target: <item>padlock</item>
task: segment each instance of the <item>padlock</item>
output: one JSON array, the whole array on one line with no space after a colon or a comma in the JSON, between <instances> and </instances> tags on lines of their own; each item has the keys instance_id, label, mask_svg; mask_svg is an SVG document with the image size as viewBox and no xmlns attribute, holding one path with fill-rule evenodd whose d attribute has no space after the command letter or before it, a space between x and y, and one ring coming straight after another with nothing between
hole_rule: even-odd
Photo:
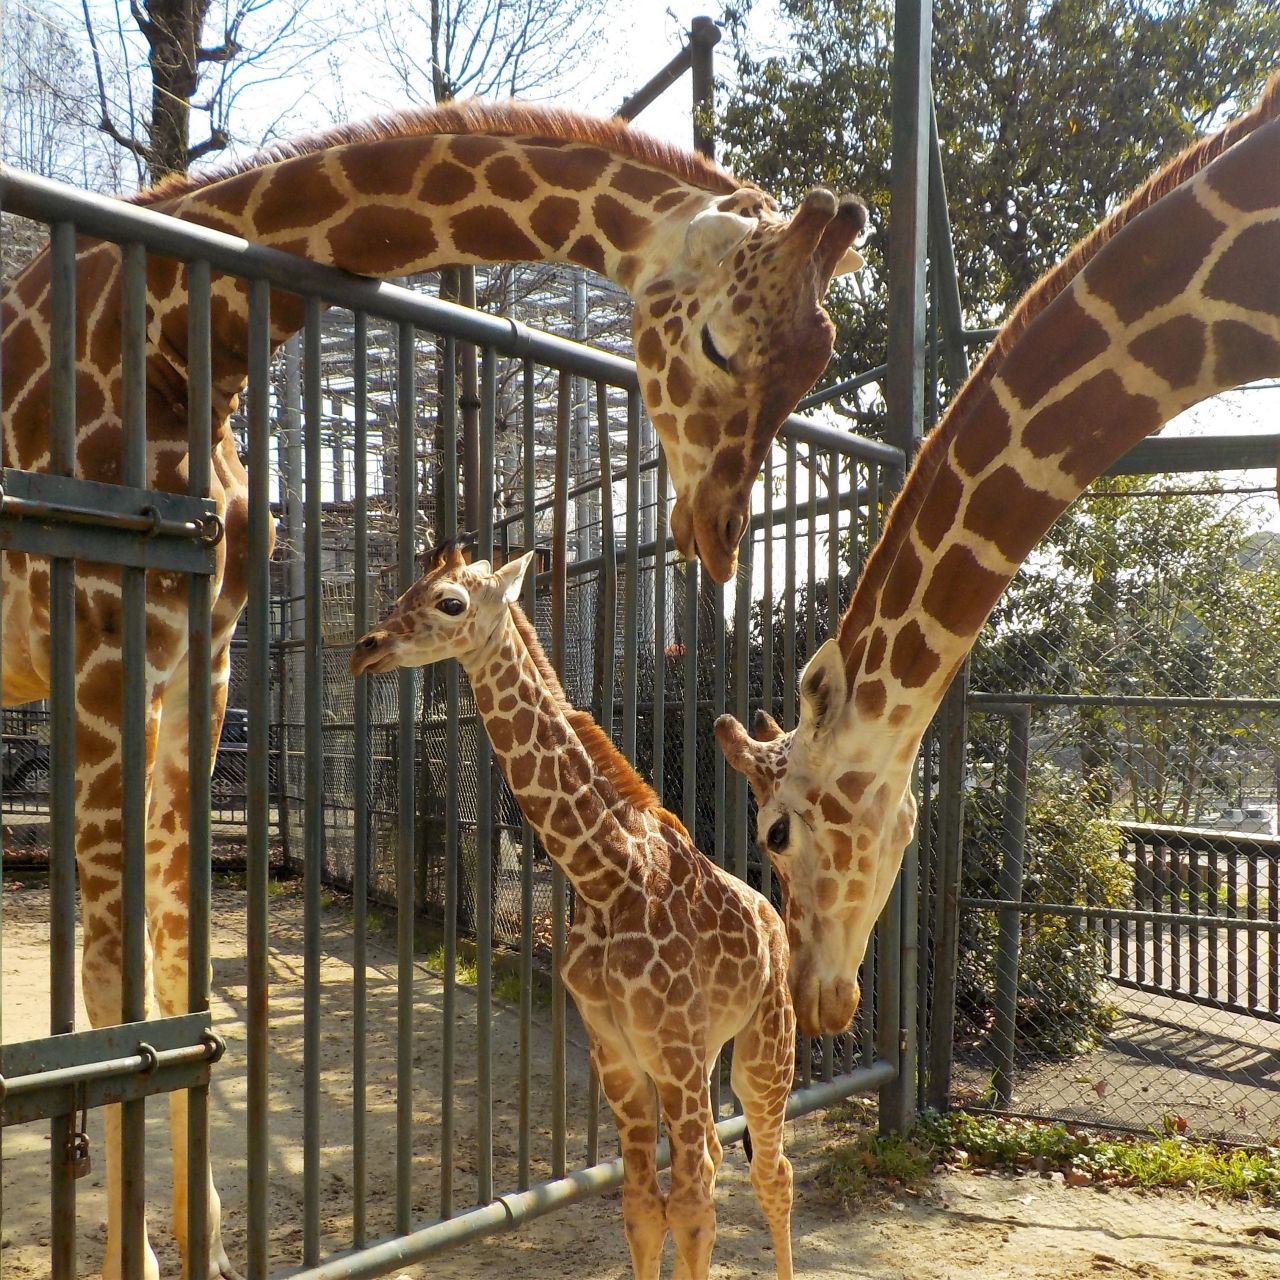
<instances>
[{"instance_id":1,"label":"padlock","mask_svg":"<svg viewBox=\"0 0 1280 1280\"><path fill-rule=\"evenodd\" d=\"M91 1160L88 1134L82 1131L73 1135L70 1145L70 1159L73 1169L73 1177L78 1180L88 1175L91 1171Z\"/></svg>"}]
</instances>

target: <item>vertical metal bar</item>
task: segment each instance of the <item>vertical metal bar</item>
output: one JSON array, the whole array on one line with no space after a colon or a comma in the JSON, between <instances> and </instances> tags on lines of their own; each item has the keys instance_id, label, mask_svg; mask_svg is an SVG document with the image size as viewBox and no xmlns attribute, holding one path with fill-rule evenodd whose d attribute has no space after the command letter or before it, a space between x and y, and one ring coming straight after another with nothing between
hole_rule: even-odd
<instances>
[{"instance_id":1,"label":"vertical metal bar","mask_svg":"<svg viewBox=\"0 0 1280 1280\"><path fill-rule=\"evenodd\" d=\"M122 733L123 883L121 902L122 928L122 1021L131 1022L147 1017L145 872L147 769L146 754L147 732ZM122 246L122 483L141 488L147 484L146 437L146 258L141 244ZM145 1232L145 1103L138 1100L121 1104L121 1150L123 1233L122 1272L126 1280L143 1277L147 1248ZM144 569L125 567L121 571L122 615L122 723L146 727L149 717L146 666L146 577Z\"/></svg>"},{"instance_id":2,"label":"vertical metal bar","mask_svg":"<svg viewBox=\"0 0 1280 1280\"><path fill-rule=\"evenodd\" d=\"M207 1012L210 1000L211 906L210 754L212 749L211 702L211 582L206 574L191 574L188 579L188 746L189 770L188 847L188 1011ZM188 304L188 493L206 499L210 494L212 450L210 272L207 262L190 263L187 272ZM188 1197L187 1247L189 1259L209 1257L208 1226L209 1151L208 1118L209 1089L207 1084L187 1091Z\"/></svg>"},{"instance_id":3,"label":"vertical metal bar","mask_svg":"<svg viewBox=\"0 0 1280 1280\"><path fill-rule=\"evenodd\" d=\"M744 725L749 723L751 632L751 603L754 560L753 551L754 535L749 527L741 543L736 581L734 632L733 691L733 714ZM731 828L729 839L734 872L743 880L747 879L748 834L747 830L748 802L746 776L735 771L730 779L726 776L731 785L728 819Z\"/></svg>"},{"instance_id":4,"label":"vertical metal bar","mask_svg":"<svg viewBox=\"0 0 1280 1280\"><path fill-rule=\"evenodd\" d=\"M834 449L827 453L827 479L827 618L826 633L834 636L839 616L839 509L838 492L840 472L840 456ZM834 1073L834 1043L832 1035L824 1035L822 1039L823 1063L823 1080L832 1080ZM814 607L810 613L816 612L816 582L812 589ZM816 484L811 487L816 495Z\"/></svg>"},{"instance_id":5,"label":"vertical metal bar","mask_svg":"<svg viewBox=\"0 0 1280 1280\"><path fill-rule=\"evenodd\" d=\"M1153 909L1157 912L1165 912L1168 908L1168 864L1169 852L1166 846L1162 843L1155 847L1153 862ZM1166 927L1163 921L1158 920L1153 922L1153 981L1158 986L1163 986L1165 975L1164 948L1166 933Z\"/></svg>"},{"instance_id":6,"label":"vertical metal bar","mask_svg":"<svg viewBox=\"0 0 1280 1280\"><path fill-rule=\"evenodd\" d=\"M477 761L476 905L477 985L477 1175L478 1203L487 1203L493 1196L492 987L493 891L494 832L493 825L493 756L487 735L481 735ZM481 559L491 559L494 545L493 495L495 484L496 377L496 354L488 346L481 351L480 370L481 401L478 462L480 493L487 497L477 503L477 548Z\"/></svg>"},{"instance_id":7,"label":"vertical metal bar","mask_svg":"<svg viewBox=\"0 0 1280 1280\"><path fill-rule=\"evenodd\" d=\"M927 0L895 0L891 115L892 127L890 220L895 230L889 253L889 295L887 371L883 385L887 409L886 440L901 449L908 464L914 453L922 429L925 304L925 279L928 177L929 70L932 10Z\"/></svg>"},{"instance_id":8,"label":"vertical metal bar","mask_svg":"<svg viewBox=\"0 0 1280 1280\"><path fill-rule=\"evenodd\" d=\"M352 1142L352 1245L360 1249L367 1241L367 1197L368 1191L366 1111L367 1093L367 968L369 840L369 683L367 678L357 681L354 693L354 783L355 793L352 890L353 903ZM353 422L354 506L354 636L360 637L369 628L368 575L368 322L365 313L354 313Z\"/></svg>"},{"instance_id":9,"label":"vertical metal bar","mask_svg":"<svg viewBox=\"0 0 1280 1280\"><path fill-rule=\"evenodd\" d=\"M1234 1005L1238 1003L1240 987L1239 978L1239 949L1240 937L1238 927L1229 923L1226 927L1227 945L1227 1002ZM1227 869L1227 915L1233 918L1238 915L1239 901L1240 860L1238 850L1233 846L1226 855Z\"/></svg>"},{"instance_id":10,"label":"vertical metal bar","mask_svg":"<svg viewBox=\"0 0 1280 1280\"><path fill-rule=\"evenodd\" d=\"M771 446L766 456L764 471L764 508L761 622L761 657L760 662L761 708L772 717L774 709L774 560L775 538L774 511L774 450ZM766 852L760 850L761 892L768 899L772 895L772 865ZM788 723L787 728L795 727Z\"/></svg>"},{"instance_id":11,"label":"vertical metal bar","mask_svg":"<svg viewBox=\"0 0 1280 1280\"><path fill-rule=\"evenodd\" d=\"M50 980L51 986L50 1035L75 1030L75 940L76 916L75 803L76 743L75 562L54 558L50 563ZM70 223L56 223L51 227L50 342L50 472L71 476L75 466L76 301L75 230ZM71 1150L77 1119L70 1115L52 1118L50 1138L51 1273L55 1280L73 1280L76 1275L76 1192Z\"/></svg>"},{"instance_id":12,"label":"vertical metal bar","mask_svg":"<svg viewBox=\"0 0 1280 1280\"><path fill-rule=\"evenodd\" d=\"M697 777L699 633L699 563L690 559L684 565L684 617L683 621L684 649L683 659L684 671L682 745L682 818L695 843L699 844L700 835L697 822Z\"/></svg>"},{"instance_id":13,"label":"vertical metal bar","mask_svg":"<svg viewBox=\"0 0 1280 1280\"><path fill-rule=\"evenodd\" d=\"M1246 1000L1250 1011L1260 1011L1259 996L1259 945L1262 937L1259 932L1251 930L1246 935L1247 958L1246 963ZM1259 886L1258 882L1259 856L1255 851L1246 856L1247 894L1246 917L1251 921L1259 918Z\"/></svg>"},{"instance_id":14,"label":"vertical metal bar","mask_svg":"<svg viewBox=\"0 0 1280 1280\"><path fill-rule=\"evenodd\" d=\"M1267 1008L1272 1014L1280 1010L1280 931L1274 927L1280 920L1280 861L1273 857L1268 860L1267 919L1273 926L1268 935L1268 993Z\"/></svg>"},{"instance_id":15,"label":"vertical metal bar","mask_svg":"<svg viewBox=\"0 0 1280 1280\"><path fill-rule=\"evenodd\" d=\"M1208 949L1209 953L1208 973L1210 998L1217 1000L1220 995L1220 939L1219 926L1212 923L1209 927ZM1210 854L1208 861L1208 889L1211 914L1215 917L1221 914L1221 865L1217 851ZM1140 939L1142 927L1139 923L1139 935Z\"/></svg>"},{"instance_id":16,"label":"vertical metal bar","mask_svg":"<svg viewBox=\"0 0 1280 1280\"><path fill-rule=\"evenodd\" d=\"M414 840L416 809L416 670L403 667L398 671L396 908L397 912L397 1102L395 1229L402 1235L410 1230L412 1209L414 915L416 910ZM416 393L415 330L411 323L401 321L397 333L396 416L398 428L398 576L400 592L407 590L416 578Z\"/></svg>"},{"instance_id":17,"label":"vertical metal bar","mask_svg":"<svg viewBox=\"0 0 1280 1280\"><path fill-rule=\"evenodd\" d=\"M530 1132L531 1114L533 951L533 880L534 836L526 819L522 824L519 1044L517 1187L524 1191L530 1186L531 1170ZM524 544L526 551L535 549L536 541L536 458L535 367L530 359L523 362L523 512ZM536 620L536 559L525 580L524 608L532 624Z\"/></svg>"},{"instance_id":18,"label":"vertical metal bar","mask_svg":"<svg viewBox=\"0 0 1280 1280\"><path fill-rule=\"evenodd\" d=\"M796 604L796 550L797 446L794 439L787 439L785 446L785 522L784 549L782 710L784 726L792 729L796 723Z\"/></svg>"},{"instance_id":19,"label":"vertical metal bar","mask_svg":"<svg viewBox=\"0 0 1280 1280\"><path fill-rule=\"evenodd\" d=\"M693 129L694 149L709 158L715 159L714 108L714 47L720 39L720 31L714 20L704 15L692 18L690 33L691 75L694 116Z\"/></svg>"},{"instance_id":20,"label":"vertical metal bar","mask_svg":"<svg viewBox=\"0 0 1280 1280\"><path fill-rule=\"evenodd\" d=\"M445 810L444 971L442 1001L443 1035L441 1077L441 1155L440 1218L449 1219L453 1213L453 1155L455 1128L455 1028L457 1024L456 978L460 902L459 755L460 676L457 662L449 662L445 672L446 717L453 734L445 749ZM445 537L455 536L458 525L458 453L457 352L454 338L444 338L440 381L442 454L439 520Z\"/></svg>"},{"instance_id":21,"label":"vertical metal bar","mask_svg":"<svg viewBox=\"0 0 1280 1280\"><path fill-rule=\"evenodd\" d=\"M654 660L652 738L652 782L659 799L663 798L665 787L665 749L667 606L667 510L668 484L665 454L660 451L657 463L655 516L654 597Z\"/></svg>"},{"instance_id":22,"label":"vertical metal bar","mask_svg":"<svg viewBox=\"0 0 1280 1280\"><path fill-rule=\"evenodd\" d=\"M806 541L807 605L805 621L806 661L816 652L817 644L818 574L817 563L817 514L818 450L812 443L808 448L807 460Z\"/></svg>"},{"instance_id":23,"label":"vertical metal bar","mask_svg":"<svg viewBox=\"0 0 1280 1280\"><path fill-rule=\"evenodd\" d=\"M1190 994L1197 996L1202 994L1200 957L1202 930L1197 918L1204 912L1204 878L1200 852L1192 849L1188 854L1188 906L1193 919L1188 934L1189 965L1188 986Z\"/></svg>"},{"instance_id":24,"label":"vertical metal bar","mask_svg":"<svg viewBox=\"0 0 1280 1280\"><path fill-rule=\"evenodd\" d=\"M600 674L600 693L599 722L604 731L611 736L613 732L615 701L615 662L617 615L617 567L610 432L606 384L596 383L596 392L600 481L600 543L602 572L598 635L602 650L596 657Z\"/></svg>"},{"instance_id":25,"label":"vertical metal bar","mask_svg":"<svg viewBox=\"0 0 1280 1280\"><path fill-rule=\"evenodd\" d=\"M323 586L321 532L322 509L321 478L321 353L320 302L314 297L306 298L302 379L303 389L304 521L303 525L304 637L304 852L303 1115L303 1264L312 1267L319 1261L320 1219L320 1046L321 1006L320 975L321 886L324 856L322 699L322 638L321 599Z\"/></svg>"},{"instance_id":26,"label":"vertical metal bar","mask_svg":"<svg viewBox=\"0 0 1280 1280\"><path fill-rule=\"evenodd\" d=\"M628 462L626 474L626 567L623 606L623 629L622 750L628 761L634 763L636 750L637 652L638 643L639 509L639 432L641 407L639 392L633 389L627 393L627 424Z\"/></svg>"},{"instance_id":27,"label":"vertical metal bar","mask_svg":"<svg viewBox=\"0 0 1280 1280\"><path fill-rule=\"evenodd\" d=\"M1021 913L1016 907L1000 908L996 964L995 1028L993 1035L994 1076L993 1085L998 1107L1005 1110L1010 1106L1015 1077L1014 1047L1015 1043ZM1025 861L1026 817L1029 738L1029 708L1019 705L1010 716L1010 733L1005 802L1002 819L1002 861L999 896L1006 901L1021 902Z\"/></svg>"},{"instance_id":28,"label":"vertical metal bar","mask_svg":"<svg viewBox=\"0 0 1280 1280\"><path fill-rule=\"evenodd\" d=\"M551 1058L551 1167L552 1177L563 1177L566 1170L567 1099L566 1094L566 994L561 975L565 943L566 882L564 874L557 865L552 871L552 1035ZM569 439L571 404L571 388L569 375L561 371L558 382L553 508L552 613L552 666L558 676L563 675L564 659L567 581L566 543L569 477Z\"/></svg>"},{"instance_id":29,"label":"vertical metal bar","mask_svg":"<svg viewBox=\"0 0 1280 1280\"><path fill-rule=\"evenodd\" d=\"M248 574L248 651L247 850L246 857L248 1026L247 1030L248 1256L249 1280L266 1280L268 1273L269 1143L268 1070L269 1066L268 901L269 851L268 734L270 720L269 547L271 523L270 500L270 345L269 290L265 280L248 282L249 315L248 362L249 451Z\"/></svg>"}]
</instances>

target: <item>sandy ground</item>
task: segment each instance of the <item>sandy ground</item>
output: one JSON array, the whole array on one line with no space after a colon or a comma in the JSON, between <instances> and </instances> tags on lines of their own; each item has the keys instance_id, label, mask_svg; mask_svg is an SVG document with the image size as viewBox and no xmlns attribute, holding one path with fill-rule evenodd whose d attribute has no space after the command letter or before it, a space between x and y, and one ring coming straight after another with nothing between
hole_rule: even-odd
<instances>
[{"instance_id":1,"label":"sandy ground","mask_svg":"<svg viewBox=\"0 0 1280 1280\"><path fill-rule=\"evenodd\" d=\"M812 1181L829 1136L818 1116L793 1124L788 1139L798 1178L793 1231L797 1276L897 1280L975 1280L991 1277L1067 1280L1125 1277L1270 1280L1280 1275L1280 1213L1169 1194L1158 1197L1066 1186L1052 1179L943 1173L919 1199L878 1194L850 1207L836 1202ZM298 1266L301 1240L302 940L300 898L288 889L272 902L271 1241L273 1272ZM410 1269L410 1275L448 1280L493 1275L599 1280L630 1274L616 1193L582 1203ZM322 969L321 1114L323 1254L345 1247L350 1231L351 936L346 906L341 900L325 905ZM245 1252L244 903L241 891L223 886L216 893L214 937L216 1016L230 1048L215 1077L213 1139L228 1251L236 1262ZM395 969L393 952L375 942L369 965L369 1230L372 1237L389 1231L393 1212ZM5 1132L0 1262L4 1277L22 1280L48 1274L47 1125L18 1126ZM47 894L40 886L16 890L7 882L3 903L3 1033L6 1043L43 1034L47 1023ZM415 981L414 1130L414 1221L430 1222L438 1207L442 988L438 978L420 966ZM720 1223L712 1276L768 1276L775 1273L766 1230L752 1198L742 1153L727 1151L716 1194ZM493 1015L495 1183L501 1190L514 1184L516 1023L513 1009L501 1005ZM462 989L458 999L455 1182L459 1210L474 1200L474 998ZM148 1106L148 1186L153 1207L151 1232L165 1277L179 1274L163 1200L168 1174L165 1105ZM80 1183L80 1273L94 1275L102 1257L105 1215L99 1119L90 1118L94 1171ZM548 1140L542 1106L550 1095L550 1014L535 1014L533 1070L535 1172L545 1177ZM571 1017L567 1035L571 1165L582 1161L586 1086L581 1030ZM612 1129L607 1117L601 1121L601 1154L612 1155Z\"/></svg>"}]
</instances>

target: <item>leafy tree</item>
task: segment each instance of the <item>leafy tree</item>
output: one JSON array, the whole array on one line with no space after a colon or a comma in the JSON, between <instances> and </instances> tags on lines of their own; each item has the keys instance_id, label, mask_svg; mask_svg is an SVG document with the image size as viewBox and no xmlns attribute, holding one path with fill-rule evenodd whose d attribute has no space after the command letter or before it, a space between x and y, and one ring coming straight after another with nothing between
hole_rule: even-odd
<instances>
[{"instance_id":1,"label":"leafy tree","mask_svg":"<svg viewBox=\"0 0 1280 1280\"><path fill-rule=\"evenodd\" d=\"M973 654L972 684L985 690L1211 698L1270 697L1280 685L1280 564L1273 537L1257 532L1257 513L1248 503L1199 487L1194 479L1155 483L1150 477L1112 477L1059 520L1012 583ZM1094 797L1117 815L1137 820L1194 823L1212 806L1238 802L1242 779L1252 776L1269 791L1275 766L1272 732L1232 711L1108 706L1042 714L1037 724L1064 762L1077 756Z\"/></svg>"},{"instance_id":2,"label":"leafy tree","mask_svg":"<svg viewBox=\"0 0 1280 1280\"><path fill-rule=\"evenodd\" d=\"M1159 165L1238 106L1249 103L1273 66L1280 39L1280 8L1269 0L939 0L934 4L933 82L962 299L970 324L985 325L998 320L1040 275ZM738 82L726 94L721 126L729 164L787 199L798 200L814 182L861 193L873 208L868 280L880 286L839 285L833 294L840 335L829 379L834 381L883 361L885 344L883 269L888 238L892 5L886 0L782 0L781 11L792 32L786 52L758 55L748 44L742 10L730 23Z\"/></svg>"}]
</instances>

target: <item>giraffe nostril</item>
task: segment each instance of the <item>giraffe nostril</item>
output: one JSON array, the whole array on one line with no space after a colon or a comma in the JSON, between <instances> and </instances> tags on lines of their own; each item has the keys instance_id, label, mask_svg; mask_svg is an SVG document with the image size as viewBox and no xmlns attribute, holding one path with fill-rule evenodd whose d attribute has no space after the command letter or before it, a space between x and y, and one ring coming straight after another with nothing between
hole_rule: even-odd
<instances>
[{"instance_id":1,"label":"giraffe nostril","mask_svg":"<svg viewBox=\"0 0 1280 1280\"><path fill-rule=\"evenodd\" d=\"M371 635L365 637L360 643L360 647L367 650L376 648L378 642L376 637Z\"/></svg>"},{"instance_id":2,"label":"giraffe nostril","mask_svg":"<svg viewBox=\"0 0 1280 1280\"><path fill-rule=\"evenodd\" d=\"M745 518L741 513L733 513L727 517L722 530L725 548L731 550L737 546L743 530Z\"/></svg>"}]
</instances>

